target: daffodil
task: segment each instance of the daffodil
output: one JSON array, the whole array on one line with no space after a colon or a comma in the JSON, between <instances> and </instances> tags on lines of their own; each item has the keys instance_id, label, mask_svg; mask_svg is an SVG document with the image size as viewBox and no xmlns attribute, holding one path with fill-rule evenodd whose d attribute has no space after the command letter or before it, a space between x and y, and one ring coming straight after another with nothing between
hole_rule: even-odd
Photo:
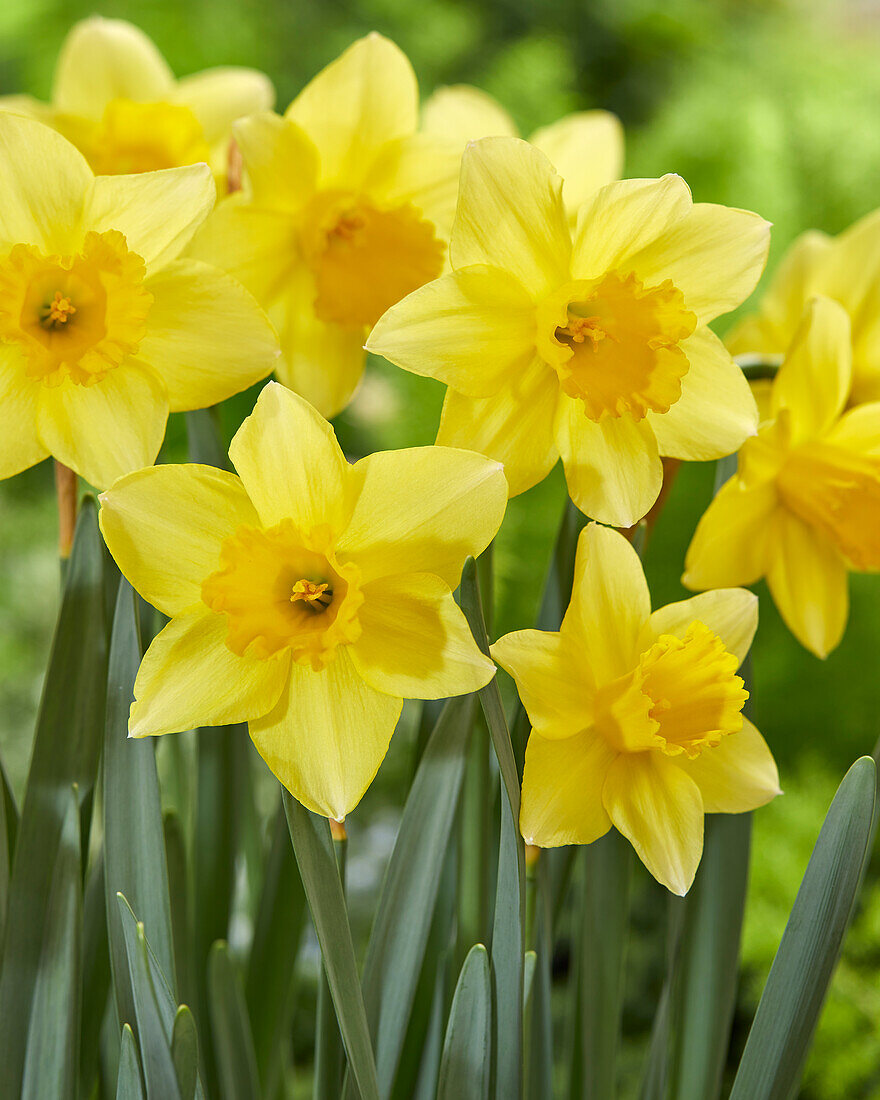
<instances>
[{"instance_id":1,"label":"daffodil","mask_svg":"<svg viewBox=\"0 0 880 1100\"><path fill-rule=\"evenodd\" d=\"M867 215L835 238L813 229L797 238L775 272L767 290L761 298L756 312L743 319L728 336L727 343L733 354L781 356L787 351L800 325L805 307L811 298L819 295L831 298L844 307L850 317L853 354L850 402L856 404L880 400L880 232L880 210Z\"/></svg>"},{"instance_id":2,"label":"daffodil","mask_svg":"<svg viewBox=\"0 0 880 1100\"><path fill-rule=\"evenodd\" d=\"M738 304L752 290L765 261L770 228L758 215L709 204L693 204L687 185L677 176L618 182L602 187L582 206L573 235L562 199L562 181L544 154L519 139L500 137L473 142L463 157L459 200L450 245L451 271L412 294L382 316L366 346L407 370L440 379L448 386L437 442L476 450L503 462L513 495L539 483L561 455L572 499L586 514L616 526L631 526L647 512L658 495L662 478L661 455L682 459L711 459L732 452L757 428L757 411L745 380L707 322Z\"/></svg>"},{"instance_id":3,"label":"daffodil","mask_svg":"<svg viewBox=\"0 0 880 1100\"><path fill-rule=\"evenodd\" d=\"M55 131L33 120L0 113L0 478L11 476L51 455L98 487L107 486L120 475L153 462L161 444L169 411L198 408L220 401L271 373L278 353L276 334L252 297L230 276L205 264L176 258L214 203L214 182L206 164L128 176L94 176L82 155Z\"/></svg>"},{"instance_id":4,"label":"daffodil","mask_svg":"<svg viewBox=\"0 0 880 1100\"><path fill-rule=\"evenodd\" d=\"M333 416L348 403L364 371L364 335L389 306L442 271L447 233L454 208L460 157L458 145L417 133L418 91L415 76L406 56L389 40L374 33L354 44L311 81L282 116L264 112L238 123L234 129L246 172L245 190L221 203L194 243L194 254L223 266L249 287L277 324L285 357L277 369L280 379L328 416Z\"/></svg>"},{"instance_id":5,"label":"daffodil","mask_svg":"<svg viewBox=\"0 0 880 1100\"><path fill-rule=\"evenodd\" d=\"M100 524L110 552L138 592L172 619L148 649L136 679L129 729L134 738L176 732L197 725L247 721L258 752L289 791L312 811L341 820L358 802L381 764L405 698L439 698L475 691L492 679L495 667L478 649L452 596L466 556L482 552L498 529L506 506L506 487L501 466L473 453L434 447L377 453L349 466L329 425L302 398L271 382L233 440L229 455L239 476L205 467L162 465L130 474L101 496Z\"/></svg>"},{"instance_id":6,"label":"daffodil","mask_svg":"<svg viewBox=\"0 0 880 1100\"><path fill-rule=\"evenodd\" d=\"M850 324L846 310L834 300L818 297L811 301L770 390L770 415L755 438L747 441L739 456L738 472L721 489L700 521L687 554L684 583L694 589L753 583L764 576L784 621L800 642L817 656L824 657L840 642L848 616L848 570L873 571L880 569L880 401L845 410L852 396L853 372Z\"/></svg>"},{"instance_id":7,"label":"daffodil","mask_svg":"<svg viewBox=\"0 0 880 1100\"><path fill-rule=\"evenodd\" d=\"M575 223L579 208L598 188L619 179L622 173L624 156L624 134L619 118L606 110L590 110L571 114L535 131L527 140L546 155L562 177L562 198L571 221ZM441 87L426 100L422 113L422 127L424 132L458 144L462 151L468 142L490 136L519 136L517 128L507 111L492 97L480 89L465 85Z\"/></svg>"},{"instance_id":8,"label":"daffodil","mask_svg":"<svg viewBox=\"0 0 880 1100\"><path fill-rule=\"evenodd\" d=\"M591 523L579 537L572 598L559 632L524 630L504 636L490 648L495 661L513 676L532 726L525 757L520 826L525 841L540 847L592 843L614 826L627 838L653 876L675 894L687 893L702 855L704 813L740 813L761 806L779 793L777 769L763 737L741 711L748 695L737 670L748 650L757 625L757 597L743 589L716 590L651 611L650 596L638 556L627 540L618 533Z\"/></svg>"},{"instance_id":9,"label":"daffodil","mask_svg":"<svg viewBox=\"0 0 880 1100\"><path fill-rule=\"evenodd\" d=\"M204 162L211 163L221 187L226 168L233 120L272 107L275 95L269 79L255 70L235 67L215 68L177 80L155 45L140 29L125 21L93 16L73 26L64 43L55 70L51 100L48 105L21 95L0 100L0 108L32 115L56 128L83 152L96 174L135 173Z\"/></svg>"}]
</instances>

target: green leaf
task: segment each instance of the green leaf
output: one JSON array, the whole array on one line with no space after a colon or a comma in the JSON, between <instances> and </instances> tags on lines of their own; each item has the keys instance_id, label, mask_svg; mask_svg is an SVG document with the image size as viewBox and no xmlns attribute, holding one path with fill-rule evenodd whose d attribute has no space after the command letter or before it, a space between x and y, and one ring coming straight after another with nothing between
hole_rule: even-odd
<instances>
[{"instance_id":1,"label":"green leaf","mask_svg":"<svg viewBox=\"0 0 880 1100\"><path fill-rule=\"evenodd\" d=\"M106 690L106 645L103 607L102 546L97 526L94 501L86 498L81 509L40 708L25 797L20 820L11 879L2 975L0 979L0 1096L20 1096L27 1034L43 942L52 881L72 786L76 785L81 807L90 797L98 766Z\"/></svg>"},{"instance_id":2,"label":"green leaf","mask_svg":"<svg viewBox=\"0 0 880 1100\"><path fill-rule=\"evenodd\" d=\"M524 1073L525 1094L532 1100L553 1096L553 1045L551 999L551 972L553 948L552 925L552 899L550 867L546 858L547 852L542 852L532 873L536 881L534 950L526 953ZM529 958L533 958L533 975L529 981Z\"/></svg>"},{"instance_id":3,"label":"green leaf","mask_svg":"<svg viewBox=\"0 0 880 1100\"><path fill-rule=\"evenodd\" d=\"M478 943L472 947L464 962L454 994L447 1027L440 1070L437 1096L438 1100L488 1100L490 1083L492 1031L492 993L489 960L486 948Z\"/></svg>"},{"instance_id":4,"label":"green leaf","mask_svg":"<svg viewBox=\"0 0 880 1100\"><path fill-rule=\"evenodd\" d=\"M190 461L226 470L230 469L226 447L224 443L217 407L187 411L186 416L186 424Z\"/></svg>"},{"instance_id":5,"label":"green leaf","mask_svg":"<svg viewBox=\"0 0 880 1100\"><path fill-rule=\"evenodd\" d=\"M28 1032L21 1095L22 1100L44 1100L48 1097L59 1100L74 1100L77 1094L81 988L81 935L82 913L81 880L81 851L78 801L74 790L68 795L68 807L56 856L47 911L42 951L34 991L31 1016Z\"/></svg>"},{"instance_id":6,"label":"green leaf","mask_svg":"<svg viewBox=\"0 0 880 1100\"><path fill-rule=\"evenodd\" d=\"M171 1043L172 1058L182 1100L191 1100L195 1097L198 1080L198 1040L196 1023L191 1011L185 1004L178 1007L174 1022Z\"/></svg>"},{"instance_id":7,"label":"green leaf","mask_svg":"<svg viewBox=\"0 0 880 1100\"><path fill-rule=\"evenodd\" d=\"M226 1100L256 1100L261 1094L251 1032L241 981L225 942L219 941L211 947L208 966L208 989L214 1045L218 1062L220 1094Z\"/></svg>"},{"instance_id":8,"label":"green leaf","mask_svg":"<svg viewBox=\"0 0 880 1100\"><path fill-rule=\"evenodd\" d=\"M323 961L319 972L315 1018L313 1100L337 1100L343 1091L343 1076L345 1064L344 1050L325 967ZM343 831L342 835L331 835L342 887L345 892L345 873L347 850L347 837Z\"/></svg>"},{"instance_id":9,"label":"green leaf","mask_svg":"<svg viewBox=\"0 0 880 1100\"><path fill-rule=\"evenodd\" d=\"M862 757L853 764L838 789L818 838L769 975L754 1020L731 1093L731 1100L786 1100L795 1093L855 903L869 847L876 800L876 768L871 757Z\"/></svg>"},{"instance_id":10,"label":"green leaf","mask_svg":"<svg viewBox=\"0 0 880 1100\"><path fill-rule=\"evenodd\" d=\"M116 1100L145 1100L136 1041L130 1025L124 1024L122 1031L116 1093Z\"/></svg>"},{"instance_id":11,"label":"green leaf","mask_svg":"<svg viewBox=\"0 0 880 1100\"><path fill-rule=\"evenodd\" d=\"M363 1100L378 1100L379 1095L375 1065L343 891L332 846L329 827L326 820L311 813L284 791L283 796L291 839L314 923L349 1064Z\"/></svg>"},{"instance_id":12,"label":"green leaf","mask_svg":"<svg viewBox=\"0 0 880 1100\"><path fill-rule=\"evenodd\" d=\"M112 630L108 672L103 771L105 888L110 957L119 1025L134 1020L134 1001L129 978L129 964L116 895L121 892L140 916L159 963L174 992L176 983L163 821L153 738L129 739L128 720L135 678L141 661L134 592L126 580L120 580Z\"/></svg>"},{"instance_id":13,"label":"green leaf","mask_svg":"<svg viewBox=\"0 0 880 1100\"><path fill-rule=\"evenodd\" d=\"M0 763L0 781L3 785L3 789L0 793L0 962L2 962L2 946L4 939L6 916L8 905L11 867L14 849L14 835L17 825L17 821L14 815L14 802L12 814L10 814L9 805L6 795L5 774Z\"/></svg>"},{"instance_id":14,"label":"green leaf","mask_svg":"<svg viewBox=\"0 0 880 1100\"><path fill-rule=\"evenodd\" d=\"M193 971L193 946L189 907L189 896L190 885L187 868L186 842L180 818L176 812L168 812L163 817L164 843L165 847L175 964L179 1000L188 1004L194 1003L196 995L196 983Z\"/></svg>"},{"instance_id":15,"label":"green leaf","mask_svg":"<svg viewBox=\"0 0 880 1100\"><path fill-rule=\"evenodd\" d=\"M105 1015L111 979L104 886L104 852L100 850L88 875L83 900L82 975L82 997L79 1071L81 1084L80 1095L91 1096L97 1075L99 1064L100 1034Z\"/></svg>"}]
</instances>

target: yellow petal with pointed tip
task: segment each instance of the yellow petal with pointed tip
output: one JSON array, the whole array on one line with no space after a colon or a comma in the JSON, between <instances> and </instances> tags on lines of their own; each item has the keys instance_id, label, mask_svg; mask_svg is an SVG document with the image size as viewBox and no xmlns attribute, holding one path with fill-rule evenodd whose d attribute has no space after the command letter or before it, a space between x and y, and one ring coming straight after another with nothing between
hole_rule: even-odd
<instances>
[{"instance_id":1,"label":"yellow petal with pointed tip","mask_svg":"<svg viewBox=\"0 0 880 1100\"><path fill-rule=\"evenodd\" d=\"M206 139L211 144L229 140L232 123L240 118L270 109L274 102L274 90L268 76L256 70L240 67L216 67L182 78L174 90L173 101L188 107L200 122Z\"/></svg>"},{"instance_id":2,"label":"yellow petal with pointed tip","mask_svg":"<svg viewBox=\"0 0 880 1100\"><path fill-rule=\"evenodd\" d=\"M467 142L490 136L518 136L516 127L507 111L490 95L478 88L467 85L452 85L438 88L425 102L422 109L422 130L463 147Z\"/></svg>"},{"instance_id":3,"label":"yellow petal with pointed tip","mask_svg":"<svg viewBox=\"0 0 880 1100\"><path fill-rule=\"evenodd\" d=\"M685 571L682 581L688 588L701 589L752 584L765 574L769 565L772 523L778 504L775 484L768 482L753 488L745 488L736 475L723 485L700 520L686 555Z\"/></svg>"},{"instance_id":4,"label":"yellow petal with pointed tip","mask_svg":"<svg viewBox=\"0 0 880 1100\"><path fill-rule=\"evenodd\" d=\"M651 647L662 634L670 634L681 639L695 621L700 622L720 638L727 650L735 654L741 664L749 650L758 624L758 599L756 595L743 588L723 588L702 593L694 597L667 605L652 613L640 634L638 648L643 651Z\"/></svg>"},{"instance_id":5,"label":"yellow petal with pointed tip","mask_svg":"<svg viewBox=\"0 0 880 1100\"><path fill-rule=\"evenodd\" d=\"M623 128L617 116L603 110L593 110L569 115L550 125L537 130L530 138L531 143L544 152L563 178L563 199L570 216L576 216L578 210L599 188L619 179L623 171L624 148Z\"/></svg>"},{"instance_id":6,"label":"yellow petal with pointed tip","mask_svg":"<svg viewBox=\"0 0 880 1100\"><path fill-rule=\"evenodd\" d=\"M743 718L743 726L741 730L725 735L718 746L705 750L692 761L683 755L671 758L697 785L702 796L704 809L706 813L738 813L752 810L767 803L781 792L776 764L764 739L749 719Z\"/></svg>"},{"instance_id":7,"label":"yellow petal with pointed tip","mask_svg":"<svg viewBox=\"0 0 880 1100\"><path fill-rule=\"evenodd\" d=\"M0 345L0 479L11 477L47 457L49 452L38 439L36 421L39 396L42 388L41 382L27 377L19 349L5 345Z\"/></svg>"},{"instance_id":8,"label":"yellow petal with pointed tip","mask_svg":"<svg viewBox=\"0 0 880 1100\"><path fill-rule=\"evenodd\" d=\"M259 206L292 213L299 211L315 191L319 167L318 152L313 142L294 121L268 111L264 111L239 121L234 128L234 134L241 151L254 203Z\"/></svg>"}]
</instances>

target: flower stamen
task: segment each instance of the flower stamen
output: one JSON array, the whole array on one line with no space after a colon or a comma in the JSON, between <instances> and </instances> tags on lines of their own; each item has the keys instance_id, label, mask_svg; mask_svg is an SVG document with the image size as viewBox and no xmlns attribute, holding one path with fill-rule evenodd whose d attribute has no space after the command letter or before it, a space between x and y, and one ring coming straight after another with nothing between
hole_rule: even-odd
<instances>
[{"instance_id":1,"label":"flower stamen","mask_svg":"<svg viewBox=\"0 0 880 1100\"><path fill-rule=\"evenodd\" d=\"M76 313L76 308L72 303L69 296L63 296L61 290L56 290L53 300L46 304L40 315L40 323L45 328L54 328L66 324L72 314Z\"/></svg>"},{"instance_id":2,"label":"flower stamen","mask_svg":"<svg viewBox=\"0 0 880 1100\"><path fill-rule=\"evenodd\" d=\"M333 597L333 591L328 583L316 583L302 578L295 583L289 599L291 603L302 601L316 613L326 609L331 604Z\"/></svg>"}]
</instances>

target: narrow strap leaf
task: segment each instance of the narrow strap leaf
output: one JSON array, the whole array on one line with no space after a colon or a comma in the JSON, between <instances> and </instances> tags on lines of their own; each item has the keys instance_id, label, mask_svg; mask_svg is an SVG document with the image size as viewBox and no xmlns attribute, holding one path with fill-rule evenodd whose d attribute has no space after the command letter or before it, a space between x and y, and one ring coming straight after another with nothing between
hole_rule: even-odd
<instances>
[{"instance_id":1,"label":"narrow strap leaf","mask_svg":"<svg viewBox=\"0 0 880 1100\"><path fill-rule=\"evenodd\" d=\"M195 1097L198 1080L198 1040L196 1023L190 1009L185 1005L180 1005L177 1011L173 1026L171 1046L172 1059L182 1100L191 1100Z\"/></svg>"},{"instance_id":2,"label":"narrow strap leaf","mask_svg":"<svg viewBox=\"0 0 880 1100\"><path fill-rule=\"evenodd\" d=\"M125 1023L122 1031L116 1093L116 1100L145 1100L136 1041L131 1027Z\"/></svg>"},{"instance_id":3,"label":"narrow strap leaf","mask_svg":"<svg viewBox=\"0 0 880 1100\"><path fill-rule=\"evenodd\" d=\"M208 966L208 991L215 1051L218 1063L220 1095L226 1100L258 1100L260 1090L252 1037L241 983L226 943L218 940L211 948Z\"/></svg>"},{"instance_id":4,"label":"narrow strap leaf","mask_svg":"<svg viewBox=\"0 0 880 1100\"><path fill-rule=\"evenodd\" d=\"M439 1076L437 1100L488 1100L490 1084L492 1029L492 995L489 959L485 946L478 944L472 947L464 962L454 994L447 1027Z\"/></svg>"},{"instance_id":5,"label":"narrow strap leaf","mask_svg":"<svg viewBox=\"0 0 880 1100\"><path fill-rule=\"evenodd\" d=\"M92 1094L98 1074L100 1051L100 1036L111 983L111 972L105 895L104 854L103 848L97 855L89 872L85 887L83 901L82 963L82 998L79 1069L81 1086L79 1095L88 1096Z\"/></svg>"}]
</instances>

